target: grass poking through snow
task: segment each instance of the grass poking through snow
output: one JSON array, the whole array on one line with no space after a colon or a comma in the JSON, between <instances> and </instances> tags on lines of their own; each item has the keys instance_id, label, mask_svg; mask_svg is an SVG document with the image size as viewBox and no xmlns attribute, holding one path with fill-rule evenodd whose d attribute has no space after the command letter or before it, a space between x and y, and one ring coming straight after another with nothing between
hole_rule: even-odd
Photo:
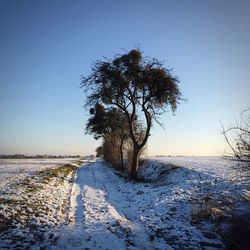
<instances>
[{"instance_id":1,"label":"grass poking through snow","mask_svg":"<svg viewBox=\"0 0 250 250\"><path fill-rule=\"evenodd\" d=\"M67 164L54 168L50 168L44 169L32 175L30 175L18 182L10 185L5 190L0 193L0 249L10 246L16 248L21 241L22 247L28 247L38 241L49 240L53 241L56 236L52 234L52 229L60 226L65 216L66 207L68 202L68 197L72 179L79 163Z\"/></svg>"}]
</instances>

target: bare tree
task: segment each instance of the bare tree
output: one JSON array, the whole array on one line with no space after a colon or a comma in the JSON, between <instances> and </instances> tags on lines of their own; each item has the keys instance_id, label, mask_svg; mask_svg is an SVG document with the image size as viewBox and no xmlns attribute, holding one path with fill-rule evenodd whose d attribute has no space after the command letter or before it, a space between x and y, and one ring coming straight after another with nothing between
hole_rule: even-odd
<instances>
[{"instance_id":1,"label":"bare tree","mask_svg":"<svg viewBox=\"0 0 250 250\"><path fill-rule=\"evenodd\" d=\"M250 108L249 108L245 110L240 114L240 120L236 121L235 125L227 129L224 128L222 124L221 123L222 129L222 134L224 137L234 156L238 158L240 160L245 160L250 161Z\"/></svg>"}]
</instances>

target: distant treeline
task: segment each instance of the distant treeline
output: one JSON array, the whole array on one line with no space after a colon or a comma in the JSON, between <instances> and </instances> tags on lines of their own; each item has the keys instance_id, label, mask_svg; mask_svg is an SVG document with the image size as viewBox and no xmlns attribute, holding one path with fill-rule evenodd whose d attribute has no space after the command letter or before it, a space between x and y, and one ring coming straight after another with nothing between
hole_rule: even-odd
<instances>
[{"instance_id":1,"label":"distant treeline","mask_svg":"<svg viewBox=\"0 0 250 250\"><path fill-rule=\"evenodd\" d=\"M156 155L153 157L185 157L182 155Z\"/></svg>"},{"instance_id":2,"label":"distant treeline","mask_svg":"<svg viewBox=\"0 0 250 250\"><path fill-rule=\"evenodd\" d=\"M42 159L40 158L44 159L48 159L63 158L79 158L82 156L78 155L61 155L57 156L53 155L37 155L29 156L22 154L15 154L13 155L0 155L0 159Z\"/></svg>"}]
</instances>

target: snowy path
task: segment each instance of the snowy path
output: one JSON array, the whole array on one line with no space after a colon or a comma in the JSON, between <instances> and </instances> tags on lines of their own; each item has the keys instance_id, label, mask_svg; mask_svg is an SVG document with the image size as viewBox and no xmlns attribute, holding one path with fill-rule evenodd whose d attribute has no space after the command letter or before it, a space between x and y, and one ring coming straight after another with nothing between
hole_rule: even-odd
<instances>
[{"instance_id":1,"label":"snowy path","mask_svg":"<svg viewBox=\"0 0 250 250\"><path fill-rule=\"evenodd\" d=\"M122 211L118 211L114 203L110 198L115 198L116 203L124 202L124 197L116 191L117 189L111 179L110 172L103 168L102 163L96 163L93 165L84 166L78 170L72 189L71 199L70 200L69 225L62 229L62 233L56 245L53 249L148 249L150 245L148 241L148 237L142 224L138 224L129 220L123 215Z\"/></svg>"},{"instance_id":2,"label":"snowy path","mask_svg":"<svg viewBox=\"0 0 250 250\"><path fill-rule=\"evenodd\" d=\"M192 203L192 198L197 192L193 184L187 176L192 174L195 180L199 177L201 173L183 168L178 169L169 174L165 182L161 184L147 183L132 183L127 181L115 174L114 170L106 166L101 162L97 162L89 165L84 165L77 171L71 194L69 214L69 223L62 228L60 232L60 236L51 249L55 250L62 249L96 249L119 250L126 249L130 250L141 249L163 249L170 250L174 249L178 250L189 249L201 250L208 249L224 249L224 246L219 237L216 233L209 230L199 230L196 226L191 224Z\"/></svg>"}]
</instances>

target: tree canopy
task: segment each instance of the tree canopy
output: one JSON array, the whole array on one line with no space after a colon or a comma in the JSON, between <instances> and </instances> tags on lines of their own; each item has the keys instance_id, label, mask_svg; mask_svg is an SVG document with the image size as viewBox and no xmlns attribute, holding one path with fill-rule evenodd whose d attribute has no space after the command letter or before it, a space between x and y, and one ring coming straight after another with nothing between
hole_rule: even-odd
<instances>
[{"instance_id":1,"label":"tree canopy","mask_svg":"<svg viewBox=\"0 0 250 250\"><path fill-rule=\"evenodd\" d=\"M138 157L140 152L147 142L153 122L153 121L160 122L160 116L169 106L174 112L181 99L181 93L178 86L179 81L178 78L172 75L171 70L167 69L159 60L148 57L144 57L141 51L135 48L129 52L122 55L118 55L111 59L106 59L103 61L97 61L92 65L91 74L87 77L82 77L81 85L85 91L89 91L87 99L87 105L94 106L98 103L101 103L109 109L115 107L126 116L128 125L129 135L133 143L133 154L131 178L137 179ZM136 128L138 123L138 117L144 117L144 121L145 127L143 135L138 139Z\"/></svg>"}]
</instances>

